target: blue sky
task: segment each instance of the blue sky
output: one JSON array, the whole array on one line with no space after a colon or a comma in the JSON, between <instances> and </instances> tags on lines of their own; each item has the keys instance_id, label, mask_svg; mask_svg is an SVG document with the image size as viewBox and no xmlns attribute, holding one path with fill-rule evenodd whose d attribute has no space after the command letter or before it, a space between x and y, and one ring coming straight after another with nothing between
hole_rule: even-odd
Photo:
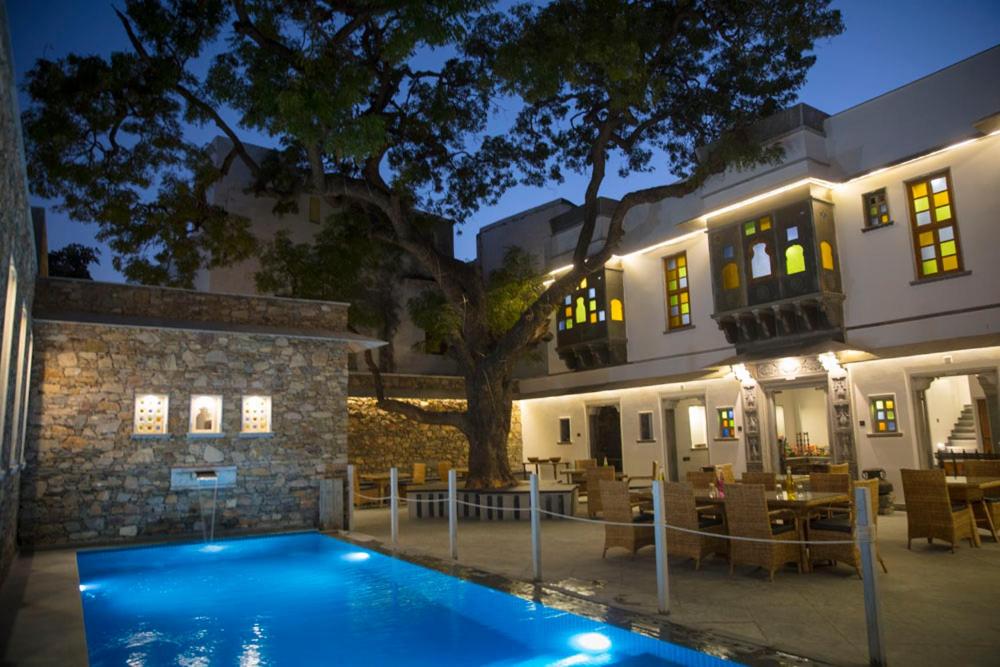
<instances>
[{"instance_id":1,"label":"blue sky","mask_svg":"<svg viewBox=\"0 0 1000 667\"><path fill-rule=\"evenodd\" d=\"M817 45L817 62L800 94L800 100L829 113L836 113L1000 43L1000 3L996 0L843 0L834 3L843 12L846 29L842 35ZM113 13L112 4L90 0L7 0L15 63L19 80L39 57L56 58L72 52L104 54L127 48L125 37ZM564 183L538 188L515 187L497 205L483 209L467 223L456 238L456 254L466 259L475 255L475 231L482 225L559 197L580 203L586 177L570 174ZM48 213L48 237L51 250L72 242L101 245L94 240L95 226L72 221L50 209ZM631 190L670 180L666 164L662 170L621 179L612 173L602 188L602 195L616 198ZM102 247L102 264L94 273L99 280L122 280L110 265L110 251ZM216 132L205 130L206 142Z\"/></svg>"}]
</instances>

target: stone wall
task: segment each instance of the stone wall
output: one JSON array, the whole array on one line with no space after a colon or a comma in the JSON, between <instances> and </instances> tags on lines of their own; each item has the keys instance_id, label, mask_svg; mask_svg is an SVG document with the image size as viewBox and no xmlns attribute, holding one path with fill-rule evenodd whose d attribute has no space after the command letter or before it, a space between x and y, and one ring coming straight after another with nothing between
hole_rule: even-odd
<instances>
[{"instance_id":1,"label":"stone wall","mask_svg":"<svg viewBox=\"0 0 1000 667\"><path fill-rule=\"evenodd\" d=\"M109 326L101 324L38 321L35 328L36 344L28 459L22 487L20 537L24 544L46 545L106 542L175 534L201 534L200 505L196 491L170 489L171 466L236 465L236 488L220 491L216 533L306 528L318 525L318 480L343 470L347 460L347 352L342 343L316 338ZM169 394L167 436L133 436L133 405L136 392ZM223 395L222 436L188 436L190 395L219 394ZM272 437L240 436L241 397L245 392L272 396ZM125 288L126 301L156 291Z\"/></svg>"},{"instance_id":2,"label":"stone wall","mask_svg":"<svg viewBox=\"0 0 1000 667\"><path fill-rule=\"evenodd\" d=\"M16 553L16 530L21 470L18 453L21 431L18 423L22 397L15 396L17 369L25 357L25 350L18 339L23 305L27 311L29 331L34 281L37 268L28 200L21 133L5 4L0 1L0 157L0 286L0 332L5 324L9 266L16 270L17 288L13 296L12 340L9 355L8 389L6 395L0 397L0 408L6 416L0 434L0 583L4 577Z\"/></svg>"},{"instance_id":3,"label":"stone wall","mask_svg":"<svg viewBox=\"0 0 1000 667\"><path fill-rule=\"evenodd\" d=\"M383 472L394 466L406 471L416 462L428 463L429 473L433 474L437 461L446 460L457 466L465 466L468 462L468 442L463 434L453 427L424 424L398 414L379 409L374 398L353 396L348 399L349 425L349 460L363 472ZM510 434L508 440L508 455L514 473L521 472L522 450L520 407L514 404ZM431 410L464 410L466 402L460 399L400 399L409 401Z\"/></svg>"},{"instance_id":4,"label":"stone wall","mask_svg":"<svg viewBox=\"0 0 1000 667\"><path fill-rule=\"evenodd\" d=\"M339 303L201 292L180 289L95 282L70 279L47 278L43 281L34 305L39 318L52 313L70 313L76 315L95 314L128 318L151 318L199 323L219 323L265 327L284 327L289 329L344 332L347 324L347 305Z\"/></svg>"}]
</instances>

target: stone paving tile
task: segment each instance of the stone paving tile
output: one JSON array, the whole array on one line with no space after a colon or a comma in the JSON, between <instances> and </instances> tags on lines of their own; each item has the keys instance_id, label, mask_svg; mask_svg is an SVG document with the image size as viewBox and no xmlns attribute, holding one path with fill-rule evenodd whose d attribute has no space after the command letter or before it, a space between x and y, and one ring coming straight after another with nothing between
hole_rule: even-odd
<instances>
[{"instance_id":1,"label":"stone paving tile","mask_svg":"<svg viewBox=\"0 0 1000 667\"><path fill-rule=\"evenodd\" d=\"M772 584L763 573L741 567L730 577L726 561L708 558L697 572L691 563L670 559L671 621L691 628L707 630L840 665L862 665L868 662L862 583L847 566L819 566L812 573L799 575L792 566L778 572ZM978 550L963 544L953 554L948 547L919 540L907 551L905 513L879 518L880 550L890 572L879 576L888 658L893 666L1000 665L1000 638L995 622L1000 596L1000 545L986 539ZM654 550L648 547L634 557L616 550L602 560L603 530L600 526L566 521L542 522L542 568L544 581L572 594L645 614L657 612ZM459 524L459 563L516 579L531 579L529 523L493 523L464 521ZM401 550L443 558L448 558L447 522L440 520L412 520L400 519ZM388 542L388 510L376 509L357 512L356 527L383 542Z\"/></svg>"}]
</instances>

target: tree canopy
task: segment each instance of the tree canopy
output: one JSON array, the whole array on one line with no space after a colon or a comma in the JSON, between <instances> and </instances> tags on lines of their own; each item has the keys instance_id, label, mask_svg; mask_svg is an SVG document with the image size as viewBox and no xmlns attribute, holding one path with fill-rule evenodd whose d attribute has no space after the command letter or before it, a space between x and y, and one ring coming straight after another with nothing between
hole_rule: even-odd
<instances>
[{"instance_id":1,"label":"tree canopy","mask_svg":"<svg viewBox=\"0 0 1000 667\"><path fill-rule=\"evenodd\" d=\"M776 150L754 140L753 123L792 101L814 59L813 43L842 30L839 13L825 0L561 0L506 8L487 0L127 0L118 17L133 49L106 59L79 55L35 64L26 84L33 103L25 114L31 181L37 194L59 199L74 218L97 221L116 254L114 261L130 279L187 286L198 268L229 263L261 252L246 220L210 203L209 191L239 161L252 176L251 191L274 201L277 212L294 210L302 193L321 196L344 214L307 251L279 239L271 250L279 265L330 263L339 243L362 236L376 248L395 247L432 278L447 331L448 347L466 381L467 411L431 413L379 394L380 406L461 430L470 438L470 484L500 486L512 480L506 458L514 359L549 335L549 315L570 286L612 257L624 234L626 215L637 206L691 193L715 173L775 157ZM513 308L496 308L495 283L476 266L456 259L435 242L428 218L446 219L460 225L480 206L497 201L512 185L557 183L568 170L584 173L589 183L579 197L584 213L571 268L543 288L514 287ZM622 173L652 169L672 176L662 186L633 191L615 205L604 242L593 248L599 197L611 157L621 157ZM230 141L229 152L218 163L184 132L191 125L211 126ZM273 150L263 158L242 140L248 132L270 137ZM300 280L291 288L325 296L331 287ZM271 288L293 276L279 272L260 277ZM517 110L511 123L498 122L500 108ZM363 251L344 265L362 266Z\"/></svg>"}]
</instances>

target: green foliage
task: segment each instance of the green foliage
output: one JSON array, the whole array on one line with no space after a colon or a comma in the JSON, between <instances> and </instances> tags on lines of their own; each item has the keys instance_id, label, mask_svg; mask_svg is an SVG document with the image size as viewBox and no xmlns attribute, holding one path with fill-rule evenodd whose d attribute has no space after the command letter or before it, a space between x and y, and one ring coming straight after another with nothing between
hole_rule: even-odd
<instances>
[{"instance_id":1,"label":"green foliage","mask_svg":"<svg viewBox=\"0 0 1000 667\"><path fill-rule=\"evenodd\" d=\"M538 273L530 254L515 245L506 250L501 268L491 272L487 282L486 299L486 322L489 331L494 338L498 338L508 331L518 320L523 312L533 303L544 290L543 276ZM461 335L463 320L460 313L447 302L439 290L429 288L408 302L409 313L413 322L426 332L428 339L450 341Z\"/></svg>"},{"instance_id":2,"label":"green foliage","mask_svg":"<svg viewBox=\"0 0 1000 667\"><path fill-rule=\"evenodd\" d=\"M261 292L290 297L351 302L349 317L351 325L391 332L398 324L398 305L394 291L403 275L406 264L399 249L371 238L371 229L385 225L372 213L357 206L334 213L328 217L311 243L294 243L285 231L279 232L273 241L264 245L261 254L261 269L255 277L257 287Z\"/></svg>"},{"instance_id":3,"label":"green foliage","mask_svg":"<svg viewBox=\"0 0 1000 667\"><path fill-rule=\"evenodd\" d=\"M48 252L48 275L54 277L74 278L92 280L92 276L89 269L90 265L99 263L100 253L99 249L75 243L71 243L58 250Z\"/></svg>"}]
</instances>

